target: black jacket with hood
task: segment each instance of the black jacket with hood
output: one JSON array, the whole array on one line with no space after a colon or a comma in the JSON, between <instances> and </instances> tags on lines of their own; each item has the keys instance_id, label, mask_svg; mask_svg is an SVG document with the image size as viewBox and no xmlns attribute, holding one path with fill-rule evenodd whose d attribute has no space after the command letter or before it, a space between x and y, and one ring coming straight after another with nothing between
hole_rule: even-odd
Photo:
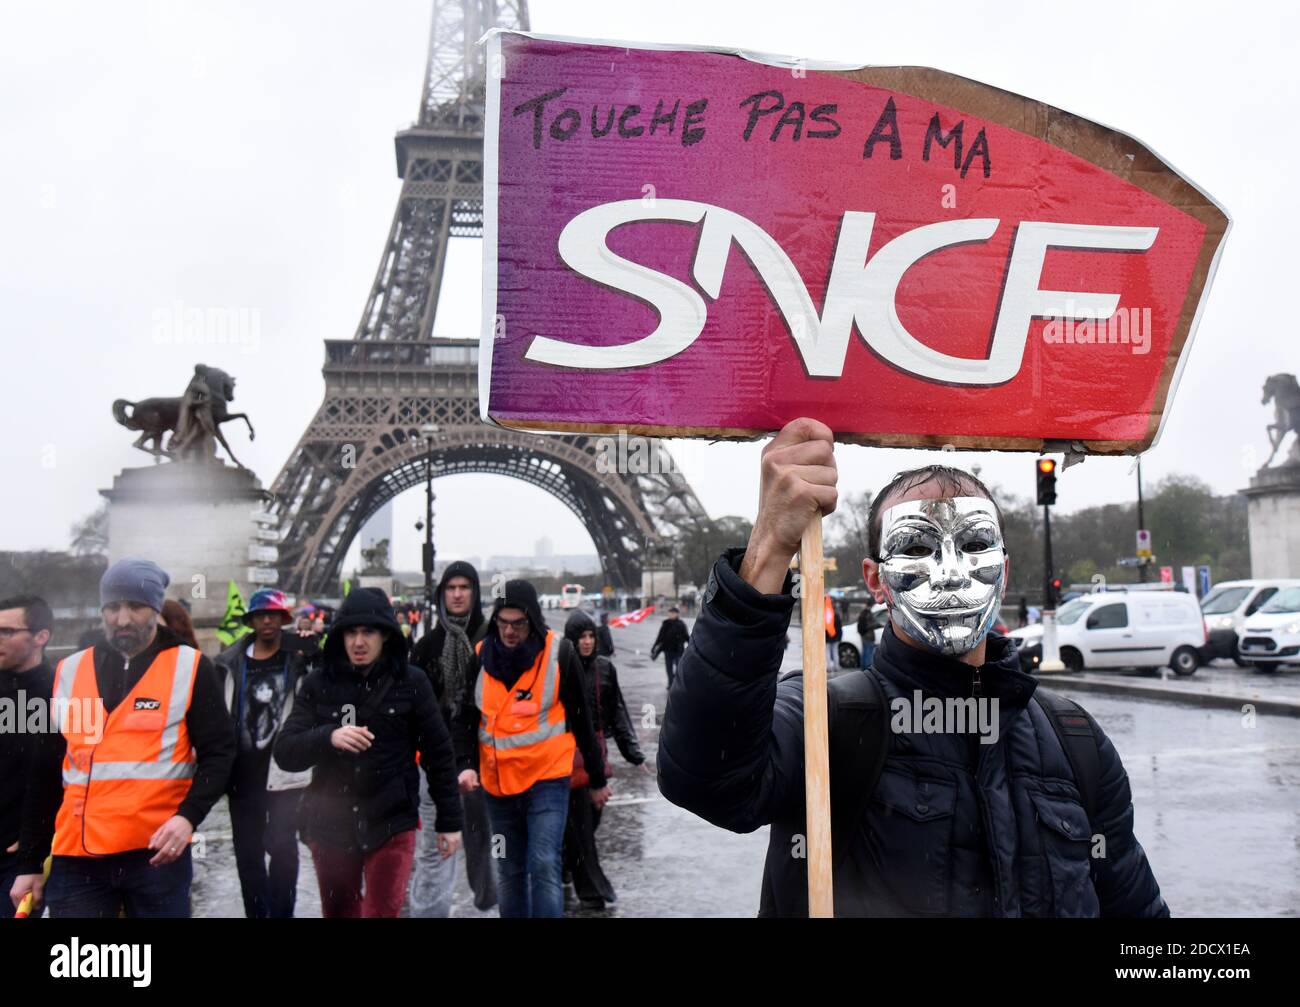
<instances>
[{"instance_id":1,"label":"black jacket with hood","mask_svg":"<svg viewBox=\"0 0 1300 1007\"><path fill-rule=\"evenodd\" d=\"M558 660L560 672L559 697L565 709L567 728L574 736L589 776L591 789L602 789L606 783L603 771L604 759L597 740L590 706L585 697L584 678L576 648L561 635L559 642ZM542 640L549 630L541 609L535 587L527 581L514 580L506 582L502 596L495 600L482 643L485 652L495 638L499 639L496 623L497 614L504 607L518 608L526 613L530 626L530 641ZM482 717L475 700L476 676L468 679L457 730L460 735L456 748L461 768L479 770L478 728ZM490 674L510 688L518 678L501 669L493 669L480 653L480 674Z\"/></svg>"},{"instance_id":2,"label":"black jacket with hood","mask_svg":"<svg viewBox=\"0 0 1300 1007\"><path fill-rule=\"evenodd\" d=\"M1038 681L1020 670L1015 646L1007 637L989 636L986 663L978 668L906 645L887 624L870 670L847 673L876 675L889 711L912 705L916 697L971 697L977 677L981 696L997 700L997 742L983 745L973 734L891 731L882 773L845 850L834 850L836 915L909 916L1078 916L1158 917L1170 914L1134 829L1129 781L1114 746L1093 722L1100 771L1095 814L1090 821L1065 751L1039 703L1030 701ZM744 549L732 549L714 565L689 647L670 690L657 759L660 790L669 800L724 828L744 833L772 823L760 915L807 915L806 860L790 856L792 839L804 832L803 678L778 679L784 638L795 602L789 576L781 594L762 595L738 575ZM827 710L833 751L838 712L832 689ZM1092 856L1099 835L1105 839L1105 856Z\"/></svg>"},{"instance_id":3,"label":"black jacket with hood","mask_svg":"<svg viewBox=\"0 0 1300 1007\"><path fill-rule=\"evenodd\" d=\"M594 720L605 738L613 737L623 758L633 765L641 765L645 760L618 681L616 668L608 658L594 653L591 658L584 659L579 655L589 708L594 711ZM588 614L577 609L567 619L564 631L565 638L577 649L579 639L584 632L599 630Z\"/></svg>"},{"instance_id":4,"label":"black jacket with hood","mask_svg":"<svg viewBox=\"0 0 1300 1007\"><path fill-rule=\"evenodd\" d=\"M427 676L407 662L407 643L385 594L377 589L356 588L347 596L330 628L323 654L323 668L308 675L274 746L275 760L288 772L314 768L312 781L305 793L302 812L303 837L336 849L370 851L380 846L393 835L417 827L420 779L415 760L418 753L437 812L434 827L439 833L461 831L463 814L458 792L452 743ZM380 659L364 675L350 663L343 644L346 628L369 625L387 632ZM356 755L332 746L330 734L345 723L368 727L375 736L370 748Z\"/></svg>"},{"instance_id":5,"label":"black jacket with hood","mask_svg":"<svg viewBox=\"0 0 1300 1007\"><path fill-rule=\"evenodd\" d=\"M448 581L454 577L463 577L469 580L472 588L472 596L467 633L471 646L481 640L487 631L487 621L482 612L480 580L476 569L466 561L455 561L447 566L435 589L434 600L438 619L432 629L421 637L412 650L411 662L426 671L445 716L450 708L440 665L440 660L447 633L444 621L446 614L443 595ZM467 681L472 682L478 670L477 654L471 654L472 665L466 672Z\"/></svg>"}]
</instances>

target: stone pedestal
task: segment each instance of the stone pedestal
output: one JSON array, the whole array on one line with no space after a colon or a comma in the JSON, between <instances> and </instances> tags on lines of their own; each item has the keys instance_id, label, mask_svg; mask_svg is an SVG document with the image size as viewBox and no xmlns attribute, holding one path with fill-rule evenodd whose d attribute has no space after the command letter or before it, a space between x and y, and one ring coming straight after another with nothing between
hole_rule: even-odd
<instances>
[{"instance_id":1,"label":"stone pedestal","mask_svg":"<svg viewBox=\"0 0 1300 1007\"><path fill-rule=\"evenodd\" d=\"M172 578L166 596L189 602L196 630L211 630L224 616L229 581L235 581L245 601L263 584L250 581L255 568L267 563L270 552L265 543L257 544L255 516L268 497L252 471L212 463L177 462L123 470L115 479L112 489L100 491L109 501L109 562L132 555L157 562ZM199 632L200 643L210 634Z\"/></svg>"},{"instance_id":2,"label":"stone pedestal","mask_svg":"<svg viewBox=\"0 0 1300 1007\"><path fill-rule=\"evenodd\" d=\"M1249 538L1252 578L1300 578L1300 464L1288 464L1260 470L1251 480L1249 487L1241 491L1248 499Z\"/></svg>"},{"instance_id":3,"label":"stone pedestal","mask_svg":"<svg viewBox=\"0 0 1300 1007\"><path fill-rule=\"evenodd\" d=\"M671 545L653 543L648 545L643 555L641 592L644 598L651 599L660 596L676 599L676 589L674 573L674 557Z\"/></svg>"}]
</instances>

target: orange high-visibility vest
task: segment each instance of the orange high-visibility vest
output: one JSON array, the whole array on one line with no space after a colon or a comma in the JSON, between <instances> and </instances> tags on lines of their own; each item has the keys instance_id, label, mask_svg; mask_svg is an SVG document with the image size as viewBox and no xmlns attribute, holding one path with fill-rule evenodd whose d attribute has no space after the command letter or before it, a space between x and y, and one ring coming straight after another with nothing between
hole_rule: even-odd
<instances>
[{"instance_id":1,"label":"orange high-visibility vest","mask_svg":"<svg viewBox=\"0 0 1300 1007\"><path fill-rule=\"evenodd\" d=\"M191 699L200 656L196 650L185 645L161 650L139 681L106 718L95 675L93 648L76 653L58 663L53 689L55 711L68 748L63 764L64 797L56 821L52 854L72 856L99 856L146 848L154 832L175 814L189 791L197 765L185 720Z\"/></svg>"},{"instance_id":2,"label":"orange high-visibility vest","mask_svg":"<svg viewBox=\"0 0 1300 1007\"><path fill-rule=\"evenodd\" d=\"M480 780L487 792L498 797L521 794L538 781L571 777L576 741L567 728L565 709L559 697L559 635L549 629L543 647L532 667L523 673L511 689L480 668L475 688L476 703L481 715L479 730ZM475 650L481 654L481 640Z\"/></svg>"},{"instance_id":3,"label":"orange high-visibility vest","mask_svg":"<svg viewBox=\"0 0 1300 1007\"><path fill-rule=\"evenodd\" d=\"M835 634L835 613L832 599L828 595L824 599L824 625L825 631L828 637L833 637Z\"/></svg>"}]
</instances>

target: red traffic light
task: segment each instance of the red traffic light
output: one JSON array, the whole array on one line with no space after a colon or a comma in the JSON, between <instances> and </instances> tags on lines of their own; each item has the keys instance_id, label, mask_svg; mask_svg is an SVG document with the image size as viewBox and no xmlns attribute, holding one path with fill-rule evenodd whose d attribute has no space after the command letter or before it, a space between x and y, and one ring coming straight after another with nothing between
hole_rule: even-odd
<instances>
[{"instance_id":1,"label":"red traffic light","mask_svg":"<svg viewBox=\"0 0 1300 1007\"><path fill-rule=\"evenodd\" d=\"M1038 469L1041 473L1048 474L1054 473L1056 466L1056 462L1052 459L1046 458L1038 459Z\"/></svg>"},{"instance_id":2,"label":"red traffic light","mask_svg":"<svg viewBox=\"0 0 1300 1007\"><path fill-rule=\"evenodd\" d=\"M1054 578L1052 581L1052 587L1055 589L1059 589L1062 584L1062 580L1059 578Z\"/></svg>"}]
</instances>

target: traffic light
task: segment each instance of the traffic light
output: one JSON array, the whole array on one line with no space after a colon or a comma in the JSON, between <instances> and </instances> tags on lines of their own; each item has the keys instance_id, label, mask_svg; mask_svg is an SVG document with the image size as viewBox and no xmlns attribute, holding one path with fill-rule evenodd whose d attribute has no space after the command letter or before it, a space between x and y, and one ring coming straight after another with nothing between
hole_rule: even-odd
<instances>
[{"instance_id":1,"label":"traffic light","mask_svg":"<svg viewBox=\"0 0 1300 1007\"><path fill-rule=\"evenodd\" d=\"M1054 609L1060 600L1062 584L1062 580L1059 578L1053 578L1050 584L1051 590L1051 596L1049 599L1049 603Z\"/></svg>"},{"instance_id":2,"label":"traffic light","mask_svg":"<svg viewBox=\"0 0 1300 1007\"><path fill-rule=\"evenodd\" d=\"M1055 504L1056 500L1056 462L1048 458L1041 458L1036 462L1037 484L1037 503L1044 506Z\"/></svg>"}]
</instances>

